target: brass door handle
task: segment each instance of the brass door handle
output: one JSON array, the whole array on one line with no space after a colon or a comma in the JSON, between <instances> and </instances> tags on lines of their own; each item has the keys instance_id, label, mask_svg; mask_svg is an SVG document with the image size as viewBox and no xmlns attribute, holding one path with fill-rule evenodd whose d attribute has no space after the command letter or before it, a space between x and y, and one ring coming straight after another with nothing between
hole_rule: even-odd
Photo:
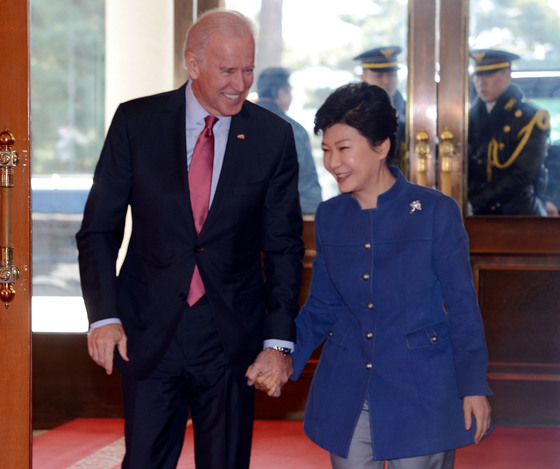
<instances>
[{"instance_id":1,"label":"brass door handle","mask_svg":"<svg viewBox=\"0 0 560 469\"><path fill-rule=\"evenodd\" d=\"M429 139L429 135L425 130L421 130L416 136L417 143L415 147L415 150L417 158L417 168L418 184L425 186L427 186L427 181L428 161L430 154Z\"/></svg>"},{"instance_id":2,"label":"brass door handle","mask_svg":"<svg viewBox=\"0 0 560 469\"><path fill-rule=\"evenodd\" d=\"M451 196L452 194L452 164L455 151L455 147L453 142L454 134L446 126L440 137L440 142L438 147L440 168L440 191Z\"/></svg>"},{"instance_id":3,"label":"brass door handle","mask_svg":"<svg viewBox=\"0 0 560 469\"><path fill-rule=\"evenodd\" d=\"M15 291L13 285L19 277L19 269L13 264L14 260L13 231L13 203L14 169L18 165L19 158L17 152L12 148L15 142L13 134L6 128L0 135L0 221L1 225L0 234L0 301L4 302L6 309L15 296Z\"/></svg>"}]
</instances>

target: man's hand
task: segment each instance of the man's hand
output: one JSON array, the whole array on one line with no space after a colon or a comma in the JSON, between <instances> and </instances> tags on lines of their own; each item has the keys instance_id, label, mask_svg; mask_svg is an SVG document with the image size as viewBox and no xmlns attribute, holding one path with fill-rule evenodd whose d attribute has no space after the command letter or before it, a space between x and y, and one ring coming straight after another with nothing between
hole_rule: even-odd
<instances>
[{"instance_id":1,"label":"man's hand","mask_svg":"<svg viewBox=\"0 0 560 469\"><path fill-rule=\"evenodd\" d=\"M477 428L473 443L478 444L487 433L490 427L491 421L491 410L490 405L486 396L466 396L463 400L463 407L465 423L465 428L468 432L472 426L472 416L475 416Z\"/></svg>"},{"instance_id":2,"label":"man's hand","mask_svg":"<svg viewBox=\"0 0 560 469\"><path fill-rule=\"evenodd\" d=\"M278 374L276 371L269 371L263 374L259 374L254 382L255 388L266 393L270 397L279 397L279 394L277 394L277 390L281 390L281 385L279 381Z\"/></svg>"},{"instance_id":3,"label":"man's hand","mask_svg":"<svg viewBox=\"0 0 560 469\"><path fill-rule=\"evenodd\" d=\"M559 211L558 207L551 202L549 201L547 201L545 205L545 208L548 216L559 216Z\"/></svg>"},{"instance_id":4,"label":"man's hand","mask_svg":"<svg viewBox=\"0 0 560 469\"><path fill-rule=\"evenodd\" d=\"M118 350L124 361L129 361L127 353L127 337L121 324L109 324L93 329L88 336L88 352L92 359L99 365L104 368L108 375L112 374L113 368L114 352L115 346L118 346Z\"/></svg>"},{"instance_id":5,"label":"man's hand","mask_svg":"<svg viewBox=\"0 0 560 469\"><path fill-rule=\"evenodd\" d=\"M246 373L249 385L255 385L255 388L266 392L270 397L280 397L282 388L293 373L293 361L290 355L284 356L283 352L272 349L264 349L257 357L254 363L248 369Z\"/></svg>"}]
</instances>

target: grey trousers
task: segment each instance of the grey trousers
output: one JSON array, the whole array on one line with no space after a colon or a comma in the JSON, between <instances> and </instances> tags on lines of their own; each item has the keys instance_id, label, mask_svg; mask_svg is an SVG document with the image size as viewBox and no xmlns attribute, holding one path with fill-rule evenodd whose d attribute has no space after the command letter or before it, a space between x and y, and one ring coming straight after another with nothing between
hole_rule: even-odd
<instances>
[{"instance_id":1,"label":"grey trousers","mask_svg":"<svg viewBox=\"0 0 560 469\"><path fill-rule=\"evenodd\" d=\"M366 401L363 408L352 439L348 457L347 459L338 456L330 453L332 469L383 469L385 466L385 461L377 461L373 460L372 446L369 417L369 409ZM453 449L445 452L409 458L396 459L387 461L387 469L453 469L455 452Z\"/></svg>"}]
</instances>

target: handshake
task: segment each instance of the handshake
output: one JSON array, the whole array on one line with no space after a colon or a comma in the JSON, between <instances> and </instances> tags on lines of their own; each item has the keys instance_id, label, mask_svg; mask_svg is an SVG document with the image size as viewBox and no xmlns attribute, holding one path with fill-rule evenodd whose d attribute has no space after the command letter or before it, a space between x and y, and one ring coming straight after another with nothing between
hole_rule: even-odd
<instances>
[{"instance_id":1,"label":"handshake","mask_svg":"<svg viewBox=\"0 0 560 469\"><path fill-rule=\"evenodd\" d=\"M293 361L291 355L285 355L280 351L269 348L262 351L257 357L254 363L248 369L245 376L248 378L248 385L253 386L257 389L264 392L271 397L280 397L282 389L293 373Z\"/></svg>"}]
</instances>

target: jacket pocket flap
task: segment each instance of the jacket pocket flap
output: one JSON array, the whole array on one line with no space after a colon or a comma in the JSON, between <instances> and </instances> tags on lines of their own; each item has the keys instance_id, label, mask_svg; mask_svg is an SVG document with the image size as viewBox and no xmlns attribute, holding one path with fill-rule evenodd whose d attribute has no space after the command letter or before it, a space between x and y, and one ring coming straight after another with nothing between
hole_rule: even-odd
<instances>
[{"instance_id":1,"label":"jacket pocket flap","mask_svg":"<svg viewBox=\"0 0 560 469\"><path fill-rule=\"evenodd\" d=\"M405 335L405 339L407 343L407 347L410 349L415 349L431 347L435 346L443 342L447 341L449 334L449 326L443 322L423 328Z\"/></svg>"}]
</instances>

